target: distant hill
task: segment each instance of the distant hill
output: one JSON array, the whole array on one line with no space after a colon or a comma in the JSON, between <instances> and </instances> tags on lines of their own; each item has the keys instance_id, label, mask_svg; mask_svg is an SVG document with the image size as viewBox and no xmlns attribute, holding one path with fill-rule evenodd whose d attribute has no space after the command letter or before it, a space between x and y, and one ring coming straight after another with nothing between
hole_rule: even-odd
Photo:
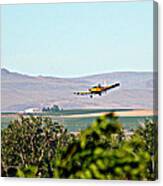
<instances>
[{"instance_id":1,"label":"distant hill","mask_svg":"<svg viewBox=\"0 0 163 186\"><path fill-rule=\"evenodd\" d=\"M153 72L117 72L101 74L89 76L78 78L63 78L51 77L37 76L37 77L11 72L6 69L1 69L1 111L20 111L24 110L28 108L35 107L41 108L44 106L50 106L54 104L59 106L65 109L72 108L153 108ZM102 96L96 96L92 99L87 96L77 96L72 93L75 91L81 91L87 90L90 86L95 85L99 83L113 83L116 82L120 82L121 86L113 90Z\"/></svg>"}]
</instances>

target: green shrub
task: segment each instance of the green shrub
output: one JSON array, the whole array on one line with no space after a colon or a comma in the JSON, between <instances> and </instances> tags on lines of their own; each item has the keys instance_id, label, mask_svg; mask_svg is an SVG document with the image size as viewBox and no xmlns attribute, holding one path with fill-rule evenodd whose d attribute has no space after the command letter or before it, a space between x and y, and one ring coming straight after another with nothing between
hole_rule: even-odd
<instances>
[{"instance_id":1,"label":"green shrub","mask_svg":"<svg viewBox=\"0 0 163 186\"><path fill-rule=\"evenodd\" d=\"M57 158L59 158L68 145L72 143L74 139L74 135L68 133L66 129L62 126L57 123L53 123L50 118L34 117L22 117L17 120L13 121L7 128L2 130L2 134L1 138L2 142L1 150L2 166L2 176L13 176L13 172L17 169L21 167L29 168L29 166L36 166L38 171L32 176L38 176L43 177L52 176L52 172L50 175L50 169L48 165L52 159L53 160L56 161Z\"/></svg>"},{"instance_id":2,"label":"green shrub","mask_svg":"<svg viewBox=\"0 0 163 186\"><path fill-rule=\"evenodd\" d=\"M137 129L131 134L126 133L118 119L114 114L99 117L91 126L80 133L79 135L75 136L70 133L62 126L56 123L53 123L51 119L39 117L23 117L18 120L16 120L7 128L2 130L2 175L5 176L32 177L43 177L66 178L97 179L102 179L149 180L154 180L157 176L157 123L149 120L145 121L144 126L142 126Z\"/></svg>"},{"instance_id":3,"label":"green shrub","mask_svg":"<svg viewBox=\"0 0 163 186\"><path fill-rule=\"evenodd\" d=\"M153 180L157 178L158 176L158 131L157 120L155 119L154 121L150 120L147 120L135 131L135 135L141 136L143 139L145 145L144 146L142 149L142 151L145 151L149 153L150 155L150 162L148 163L147 172L148 172L147 177L148 179Z\"/></svg>"},{"instance_id":4,"label":"green shrub","mask_svg":"<svg viewBox=\"0 0 163 186\"><path fill-rule=\"evenodd\" d=\"M57 166L54 171L54 177L63 178L72 178L95 179L122 179L129 180L127 179L136 180L147 180L148 170L147 168L150 161L150 155L148 151L143 150L145 147L144 138L138 135L134 135L129 138L125 137L124 131L121 125L117 119L113 114L109 114L100 118L88 128L82 132L79 141L69 146L61 160L57 162Z\"/></svg>"}]
</instances>

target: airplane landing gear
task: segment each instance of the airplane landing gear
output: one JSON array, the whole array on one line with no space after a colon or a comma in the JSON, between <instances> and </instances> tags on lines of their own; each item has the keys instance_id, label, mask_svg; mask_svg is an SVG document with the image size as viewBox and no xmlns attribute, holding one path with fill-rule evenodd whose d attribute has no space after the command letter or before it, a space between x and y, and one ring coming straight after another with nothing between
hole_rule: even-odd
<instances>
[{"instance_id":1,"label":"airplane landing gear","mask_svg":"<svg viewBox=\"0 0 163 186\"><path fill-rule=\"evenodd\" d=\"M90 95L90 98L93 98L93 95Z\"/></svg>"}]
</instances>

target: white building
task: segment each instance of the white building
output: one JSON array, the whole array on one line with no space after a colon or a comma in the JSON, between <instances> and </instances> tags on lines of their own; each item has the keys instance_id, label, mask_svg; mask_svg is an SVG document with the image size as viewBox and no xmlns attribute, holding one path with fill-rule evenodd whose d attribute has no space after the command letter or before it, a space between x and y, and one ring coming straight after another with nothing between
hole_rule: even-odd
<instances>
[{"instance_id":1,"label":"white building","mask_svg":"<svg viewBox=\"0 0 163 186\"><path fill-rule=\"evenodd\" d=\"M42 111L38 108L29 108L25 110L24 109L24 113L38 113Z\"/></svg>"}]
</instances>

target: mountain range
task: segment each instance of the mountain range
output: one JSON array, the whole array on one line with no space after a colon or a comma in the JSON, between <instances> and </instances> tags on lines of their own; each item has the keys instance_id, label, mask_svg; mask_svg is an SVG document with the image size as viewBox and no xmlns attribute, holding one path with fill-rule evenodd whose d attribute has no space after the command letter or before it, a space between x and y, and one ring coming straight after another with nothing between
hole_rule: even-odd
<instances>
[{"instance_id":1,"label":"mountain range","mask_svg":"<svg viewBox=\"0 0 163 186\"><path fill-rule=\"evenodd\" d=\"M61 108L66 109L72 109L79 108L77 109L94 108L112 108L116 109L121 108L138 108L151 109L153 106L153 81L153 72L116 72L93 75L83 77L75 78L59 78L55 77L35 76L31 76L10 71L2 67L1 72L1 111L4 112L18 111L22 111L29 108L42 108L48 106L57 105ZM116 82L120 82L120 87L113 89L109 91L105 94L101 96L94 96L94 98L90 98L89 96L82 96L74 95L73 92L78 91L87 91L91 86L99 84L111 84Z\"/></svg>"}]
</instances>

